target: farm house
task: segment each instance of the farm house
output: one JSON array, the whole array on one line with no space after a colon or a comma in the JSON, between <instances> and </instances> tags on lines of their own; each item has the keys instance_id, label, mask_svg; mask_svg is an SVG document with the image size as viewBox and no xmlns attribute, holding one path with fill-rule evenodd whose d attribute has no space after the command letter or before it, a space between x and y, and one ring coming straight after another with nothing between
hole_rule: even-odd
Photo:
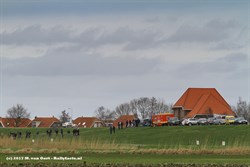
<instances>
[{"instance_id":1,"label":"farm house","mask_svg":"<svg viewBox=\"0 0 250 167\"><path fill-rule=\"evenodd\" d=\"M88 128L99 127L103 127L104 125L103 121L98 119L95 117L79 117L74 120L73 121L74 124L78 127Z\"/></svg>"},{"instance_id":2,"label":"farm house","mask_svg":"<svg viewBox=\"0 0 250 167\"><path fill-rule=\"evenodd\" d=\"M31 121L31 124L30 122L29 127L41 127L46 128L57 127L61 127L61 123L59 119L58 119L53 116L54 117L35 117L35 119Z\"/></svg>"},{"instance_id":3,"label":"farm house","mask_svg":"<svg viewBox=\"0 0 250 167\"><path fill-rule=\"evenodd\" d=\"M0 127L4 127L2 128L9 127L26 127L30 124L31 120L27 118L21 118L18 120L17 120L14 118L4 118L0 117Z\"/></svg>"},{"instance_id":4,"label":"farm house","mask_svg":"<svg viewBox=\"0 0 250 167\"><path fill-rule=\"evenodd\" d=\"M172 108L174 112L175 117L177 117L180 119L184 118L205 117L210 117L217 114L220 115L235 115L235 114L230 107L230 106L215 88L188 88L175 104L174 104Z\"/></svg>"}]
</instances>

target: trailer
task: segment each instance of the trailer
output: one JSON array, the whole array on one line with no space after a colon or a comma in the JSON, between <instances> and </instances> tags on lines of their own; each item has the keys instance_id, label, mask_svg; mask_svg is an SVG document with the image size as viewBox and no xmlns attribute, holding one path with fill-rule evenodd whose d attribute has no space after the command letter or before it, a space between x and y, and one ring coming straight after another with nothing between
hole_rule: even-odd
<instances>
[{"instance_id":1,"label":"trailer","mask_svg":"<svg viewBox=\"0 0 250 167\"><path fill-rule=\"evenodd\" d=\"M152 115L152 125L155 126L164 126L168 125L168 122L169 118L173 118L174 116L174 114L172 113L162 113L158 114Z\"/></svg>"}]
</instances>

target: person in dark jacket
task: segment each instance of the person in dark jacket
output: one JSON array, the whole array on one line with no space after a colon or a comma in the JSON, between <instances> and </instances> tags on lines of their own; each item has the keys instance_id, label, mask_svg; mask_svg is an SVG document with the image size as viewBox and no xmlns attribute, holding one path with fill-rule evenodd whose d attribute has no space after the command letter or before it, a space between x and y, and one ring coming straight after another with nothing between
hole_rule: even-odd
<instances>
[{"instance_id":1,"label":"person in dark jacket","mask_svg":"<svg viewBox=\"0 0 250 167\"><path fill-rule=\"evenodd\" d=\"M112 134L112 130L113 131L111 124L109 130L110 130L110 134Z\"/></svg>"},{"instance_id":2,"label":"person in dark jacket","mask_svg":"<svg viewBox=\"0 0 250 167\"><path fill-rule=\"evenodd\" d=\"M60 131L62 138L63 136L63 129L61 127Z\"/></svg>"},{"instance_id":3,"label":"person in dark jacket","mask_svg":"<svg viewBox=\"0 0 250 167\"><path fill-rule=\"evenodd\" d=\"M123 122L121 122L121 129L123 129Z\"/></svg>"}]
</instances>

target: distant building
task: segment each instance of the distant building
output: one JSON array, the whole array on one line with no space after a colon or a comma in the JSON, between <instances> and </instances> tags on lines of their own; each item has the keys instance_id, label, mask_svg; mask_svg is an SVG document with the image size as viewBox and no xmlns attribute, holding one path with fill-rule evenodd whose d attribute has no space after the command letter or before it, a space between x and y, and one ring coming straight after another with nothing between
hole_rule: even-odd
<instances>
[{"instance_id":1,"label":"distant building","mask_svg":"<svg viewBox=\"0 0 250 167\"><path fill-rule=\"evenodd\" d=\"M16 119L14 118L4 118L0 117L0 127L4 127L2 128L8 127L12 127L10 128L17 127L26 127L30 124L31 120L27 118L20 118L19 122L18 120L18 125L16 125Z\"/></svg>"},{"instance_id":2,"label":"distant building","mask_svg":"<svg viewBox=\"0 0 250 167\"><path fill-rule=\"evenodd\" d=\"M230 106L215 88L188 88L186 91L180 98L173 106L174 115L180 119L184 118L203 117L210 117L216 114L223 115L235 115Z\"/></svg>"},{"instance_id":3,"label":"distant building","mask_svg":"<svg viewBox=\"0 0 250 167\"><path fill-rule=\"evenodd\" d=\"M57 127L61 127L62 124L61 124L60 120L54 117L35 117L35 119L31 121L31 124L30 122L29 127L39 127L48 128Z\"/></svg>"},{"instance_id":4,"label":"distant building","mask_svg":"<svg viewBox=\"0 0 250 167\"><path fill-rule=\"evenodd\" d=\"M123 127L125 127L126 123L126 121L131 121L135 119L135 116L133 115L125 115L121 116L113 122L113 126L118 127L118 123L121 122L123 123Z\"/></svg>"},{"instance_id":5,"label":"distant building","mask_svg":"<svg viewBox=\"0 0 250 167\"><path fill-rule=\"evenodd\" d=\"M73 119L73 124L74 124L78 127L89 128L104 127L104 125L103 121L95 117L80 117L76 118L74 121Z\"/></svg>"}]
</instances>

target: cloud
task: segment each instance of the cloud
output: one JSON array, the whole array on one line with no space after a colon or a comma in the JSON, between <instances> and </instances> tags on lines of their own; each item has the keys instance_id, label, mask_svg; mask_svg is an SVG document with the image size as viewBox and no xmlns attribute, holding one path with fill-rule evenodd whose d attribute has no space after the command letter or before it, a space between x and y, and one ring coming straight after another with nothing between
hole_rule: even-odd
<instances>
[{"instance_id":1,"label":"cloud","mask_svg":"<svg viewBox=\"0 0 250 167\"><path fill-rule=\"evenodd\" d=\"M177 69L178 72L180 76L190 78L201 78L205 77L205 79L209 75L210 77L214 75L215 76L219 75L223 78L225 77L234 75L247 69L247 64L243 65L247 60L247 55L242 53L233 53L235 54L230 54L220 58L214 60L209 62L196 62L182 65L182 66Z\"/></svg>"},{"instance_id":2,"label":"cloud","mask_svg":"<svg viewBox=\"0 0 250 167\"><path fill-rule=\"evenodd\" d=\"M60 49L50 52L45 56L40 57L36 58L23 58L11 60L12 59L4 59L3 62L4 64L3 71L5 75L17 75L40 76L58 76L91 75L96 76L123 75L142 75L151 71L161 62L156 59L149 59L130 57L118 57L120 56L112 57L104 57L99 55L93 54L82 54L77 51L74 51L74 47L67 50L64 49L60 50Z\"/></svg>"},{"instance_id":3,"label":"cloud","mask_svg":"<svg viewBox=\"0 0 250 167\"><path fill-rule=\"evenodd\" d=\"M144 19L145 22L152 23L156 23L160 21L161 20L157 17L152 17Z\"/></svg>"},{"instance_id":4,"label":"cloud","mask_svg":"<svg viewBox=\"0 0 250 167\"><path fill-rule=\"evenodd\" d=\"M210 49L213 50L238 50L243 48L245 46L242 44L237 43L234 41L228 42L222 41L224 42L221 42L217 44L216 45L211 47Z\"/></svg>"},{"instance_id":5,"label":"cloud","mask_svg":"<svg viewBox=\"0 0 250 167\"><path fill-rule=\"evenodd\" d=\"M67 26L62 23L53 26L51 25L46 27L45 24L37 24L17 29L13 31L4 31L0 33L0 38L3 38L1 45L7 48L5 57L21 57L17 55L22 52L21 56L32 57L42 56L42 54L58 48L61 46L67 47L68 46L81 47L81 50L90 51L103 55L106 55L110 52L103 52L103 48L108 47L113 54L113 55L122 53L124 55L133 53L143 55L148 54L147 50L156 51L152 54L159 53L158 55L163 55L163 52L168 52L171 47L181 43L190 44L194 43L199 45L200 49L208 48L211 50L238 50L243 48L244 46L236 43L232 37L237 30L236 22L231 20L227 21L223 21L216 19L214 19L197 26L184 24L178 26L179 23L171 21L164 23L167 28L163 28L163 22L148 23L140 20L144 26L137 26L133 27L130 23L113 25L112 29L108 25L92 24L88 26L82 26L82 24L77 23L73 26ZM149 20L159 20L159 17L149 17ZM113 47L117 49L115 54ZM182 45L182 49L186 46ZM173 23L173 25L168 25Z\"/></svg>"},{"instance_id":6,"label":"cloud","mask_svg":"<svg viewBox=\"0 0 250 167\"><path fill-rule=\"evenodd\" d=\"M51 28L47 29L44 28L40 25L32 25L27 27L23 28L16 29L15 31L11 32L7 32L5 31L0 34L0 38L2 38L3 39L2 44L9 45L39 45L44 44L49 45L59 43L71 41L70 32L71 31L63 29L61 26L55 26Z\"/></svg>"},{"instance_id":7,"label":"cloud","mask_svg":"<svg viewBox=\"0 0 250 167\"><path fill-rule=\"evenodd\" d=\"M39 45L44 45L51 46L65 43L73 45L81 45L82 48L96 48L110 44L115 45L124 44L124 50L131 50L144 49L150 47L150 46L155 47L157 42L161 37L163 33L158 31L151 30L146 28L133 30L128 27L119 27L119 26L112 31L106 29L102 27L91 27L84 29L80 30L78 33L75 31L60 25L54 26L49 28L45 28L40 25L34 25L23 28L19 28L12 32L3 31L0 36L3 40L1 45L14 45L19 46L28 45L32 46Z\"/></svg>"},{"instance_id":8,"label":"cloud","mask_svg":"<svg viewBox=\"0 0 250 167\"><path fill-rule=\"evenodd\" d=\"M170 42L189 42L204 43L208 43L221 41L229 38L230 34L228 33L229 31L230 30L236 26L236 23L233 21L221 21L216 19L208 22L206 24L197 26L198 25L183 25L178 28L174 34L170 35L167 41Z\"/></svg>"}]
</instances>

